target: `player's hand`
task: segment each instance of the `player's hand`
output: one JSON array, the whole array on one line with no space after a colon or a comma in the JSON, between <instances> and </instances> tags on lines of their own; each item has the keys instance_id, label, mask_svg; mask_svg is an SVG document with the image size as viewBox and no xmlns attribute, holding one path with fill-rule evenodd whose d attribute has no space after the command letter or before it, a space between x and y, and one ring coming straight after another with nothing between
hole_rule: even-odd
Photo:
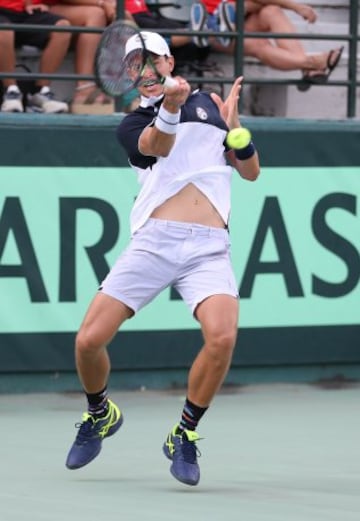
<instances>
[{"instance_id":1,"label":"player's hand","mask_svg":"<svg viewBox=\"0 0 360 521\"><path fill-rule=\"evenodd\" d=\"M191 92L191 88L188 82L183 78L179 76L174 78L177 82L177 84L173 86L164 88L164 95L165 93L163 104L165 109L172 111L171 109L177 108L177 110L185 103Z\"/></svg>"},{"instance_id":2,"label":"player's hand","mask_svg":"<svg viewBox=\"0 0 360 521\"><path fill-rule=\"evenodd\" d=\"M238 106L243 77L239 76L234 82L226 99L223 101L220 96L215 93L211 93L211 97L218 107L221 115L227 124L230 129L234 128L239 127L239 110Z\"/></svg>"}]
</instances>

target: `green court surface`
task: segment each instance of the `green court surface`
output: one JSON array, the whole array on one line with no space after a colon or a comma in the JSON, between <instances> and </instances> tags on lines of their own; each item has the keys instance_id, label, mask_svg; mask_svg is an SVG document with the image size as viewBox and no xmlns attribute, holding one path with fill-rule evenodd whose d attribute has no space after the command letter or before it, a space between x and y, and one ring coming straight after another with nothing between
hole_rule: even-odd
<instances>
[{"instance_id":1,"label":"green court surface","mask_svg":"<svg viewBox=\"0 0 360 521\"><path fill-rule=\"evenodd\" d=\"M64 462L76 432L74 424L80 420L86 402L81 394L50 394L0 395L1 433L0 521L181 521L188 520L209 521L360 521L360 386L356 384L337 389L302 385L273 385L231 388L219 394L200 424L199 433L204 438L198 445L202 455L199 461L202 475L198 487L189 487L178 482L169 474L169 463L162 453L162 444L168 431L178 421L184 397L182 392L115 392L111 397L123 410L125 421L119 432L105 442L100 456L84 469L73 471L65 469Z\"/></svg>"}]
</instances>

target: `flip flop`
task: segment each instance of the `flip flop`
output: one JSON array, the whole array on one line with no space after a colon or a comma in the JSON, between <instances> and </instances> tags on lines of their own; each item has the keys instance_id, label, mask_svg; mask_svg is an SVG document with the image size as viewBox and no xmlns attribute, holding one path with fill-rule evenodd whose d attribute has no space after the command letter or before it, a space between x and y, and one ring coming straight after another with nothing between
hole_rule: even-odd
<instances>
[{"instance_id":1,"label":"flip flop","mask_svg":"<svg viewBox=\"0 0 360 521\"><path fill-rule=\"evenodd\" d=\"M329 78L331 74L338 64L344 49L344 46L338 49L334 49L329 52L327 60L327 65L326 69L323 73L315 74L308 73L307 77L307 81L311 83L318 84L325 83ZM335 55L335 60L334 58Z\"/></svg>"},{"instance_id":2,"label":"flip flop","mask_svg":"<svg viewBox=\"0 0 360 521\"><path fill-rule=\"evenodd\" d=\"M344 49L344 46L340 47L341 48L331 50L328 55L326 69L321 73L312 74L311 72L307 72L303 74L303 83L298 85L297 87L299 91L306 91L310 88L312 84L323 84L327 82L331 74L338 64Z\"/></svg>"}]
</instances>

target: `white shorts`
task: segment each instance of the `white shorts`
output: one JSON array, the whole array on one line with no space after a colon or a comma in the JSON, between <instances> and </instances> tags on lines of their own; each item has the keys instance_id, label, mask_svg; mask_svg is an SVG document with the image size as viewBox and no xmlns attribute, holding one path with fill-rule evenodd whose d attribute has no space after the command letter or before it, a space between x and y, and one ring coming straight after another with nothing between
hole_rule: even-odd
<instances>
[{"instance_id":1,"label":"white shorts","mask_svg":"<svg viewBox=\"0 0 360 521\"><path fill-rule=\"evenodd\" d=\"M150 218L133 236L128 246L118 259L100 286L100 291L121 301L135 313L155 298L161 291L170 286L176 289L193 313L199 303L208 297L217 294L228 294L238 299L238 290L230 259L230 246L229 235L226 229L210 227L196 224L162 220Z\"/></svg>"}]
</instances>

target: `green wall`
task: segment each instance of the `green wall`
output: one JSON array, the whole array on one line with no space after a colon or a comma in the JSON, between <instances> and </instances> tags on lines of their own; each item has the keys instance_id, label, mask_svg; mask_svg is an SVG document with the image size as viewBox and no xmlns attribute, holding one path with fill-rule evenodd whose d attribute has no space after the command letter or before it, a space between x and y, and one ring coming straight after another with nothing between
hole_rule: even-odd
<instances>
[{"instance_id":1,"label":"green wall","mask_svg":"<svg viewBox=\"0 0 360 521\"><path fill-rule=\"evenodd\" d=\"M360 123L351 121L331 122L295 121L255 118L242 121L252 132L261 157L262 173L257 183L248 183L234 175L231 226L232 257L242 299L238 344L227 384L251 381L358 377L360 346ZM121 116L36 116L20 115L1 115L0 126L0 391L12 389L74 389L77 385L74 373L73 350L74 336L85 310L99 283L129 239L128 214L139 187L115 138L115 128ZM202 342L197 325L175 293L169 289L123 328L110 346L116 387L179 386L186 382L186 370ZM125 369L123 376L116 372Z\"/></svg>"}]
</instances>

